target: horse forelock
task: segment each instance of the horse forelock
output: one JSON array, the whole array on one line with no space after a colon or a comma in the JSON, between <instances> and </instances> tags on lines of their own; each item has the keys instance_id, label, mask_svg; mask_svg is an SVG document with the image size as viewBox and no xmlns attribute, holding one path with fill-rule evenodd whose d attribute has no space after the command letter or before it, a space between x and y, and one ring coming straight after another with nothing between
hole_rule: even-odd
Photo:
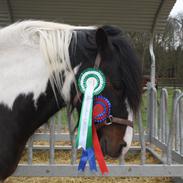
<instances>
[{"instance_id":1,"label":"horse forelock","mask_svg":"<svg viewBox=\"0 0 183 183\"><path fill-rule=\"evenodd\" d=\"M140 62L132 45L131 45L129 40L127 40L126 36L121 32L113 30L113 33L117 33L113 36L112 41L112 43L114 47L117 51L118 59L117 63L121 72L120 80L122 81L125 91L125 96L123 97L127 98L127 99L129 106L133 111L133 112L137 112L141 99L142 86L141 84L142 78L142 74Z\"/></svg>"}]
</instances>

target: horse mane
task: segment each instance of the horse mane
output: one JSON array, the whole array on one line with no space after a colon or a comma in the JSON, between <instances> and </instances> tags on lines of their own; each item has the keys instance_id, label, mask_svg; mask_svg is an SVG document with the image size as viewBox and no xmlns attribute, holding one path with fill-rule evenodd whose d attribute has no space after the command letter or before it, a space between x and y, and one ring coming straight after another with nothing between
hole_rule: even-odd
<instances>
[{"instance_id":1,"label":"horse mane","mask_svg":"<svg viewBox=\"0 0 183 183\"><path fill-rule=\"evenodd\" d=\"M61 95L66 102L70 100L70 92L67 92L70 90L71 84L75 79L75 74L79 68L77 67L73 70L71 66L69 48L72 39L77 44L77 30L88 29L94 29L95 27L78 26L74 26L66 24L52 23L54 22L38 21L29 20L27 21L17 22L11 25L0 30L0 44L6 46L6 43L13 43L10 45L16 45L18 40L24 46L36 47L39 49L47 67L49 75L49 80L55 96L57 101L57 91ZM68 81L64 83L64 79ZM15 40L15 43L11 41Z\"/></svg>"},{"instance_id":2,"label":"horse mane","mask_svg":"<svg viewBox=\"0 0 183 183\"><path fill-rule=\"evenodd\" d=\"M57 100L57 92L61 95L66 102L70 100L70 92L71 82L75 81L75 74L78 70L77 66L72 70L70 59L70 55L69 48L72 41L72 47L76 47L79 32L85 35L87 31L94 30L98 28L95 26L75 26L64 24L42 21L37 21L29 20L15 23L11 25L0 30L0 47L6 48L8 46L17 47L18 45L31 47L39 49L44 60L48 70L50 83ZM123 82L125 90L126 90L125 95L133 111L137 111L140 102L141 90L141 71L139 62L132 47L126 39L124 33L119 29L115 27L111 26L103 26L102 28L106 31L111 41L113 46L117 51L119 55L119 63L122 75L121 81ZM94 44L89 45L93 48L93 45L96 46L93 39ZM96 31L92 31L93 35ZM91 38L95 39L95 35ZM87 42L84 39L83 42Z\"/></svg>"},{"instance_id":3,"label":"horse mane","mask_svg":"<svg viewBox=\"0 0 183 183\"><path fill-rule=\"evenodd\" d=\"M142 74L141 65L138 57L137 56L136 52L133 47L132 43L129 38L125 32L120 29L116 27L108 26L103 26L104 30L106 31L110 38L113 45L117 51L120 57L120 59L118 60L120 68L122 74L122 78L121 79L125 89L125 96L131 109L136 113L139 108L140 102L141 102L142 84Z\"/></svg>"}]
</instances>

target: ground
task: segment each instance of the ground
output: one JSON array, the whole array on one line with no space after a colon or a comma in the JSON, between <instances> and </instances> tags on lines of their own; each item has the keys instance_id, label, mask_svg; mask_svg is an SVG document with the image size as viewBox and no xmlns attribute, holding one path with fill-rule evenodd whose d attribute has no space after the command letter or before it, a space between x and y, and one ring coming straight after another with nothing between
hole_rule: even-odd
<instances>
[{"instance_id":1,"label":"ground","mask_svg":"<svg viewBox=\"0 0 183 183\"><path fill-rule=\"evenodd\" d=\"M172 179L171 178L167 178L159 177L157 178L153 177L149 178L133 177L135 178L127 177L129 178L121 177L90 177L92 178L84 177L86 178L80 177L59 177L61 178L55 177L49 177L51 178L45 177L11 177L4 182L6 183L45 183L49 182L54 183L81 183L85 182L90 183L119 183L172 183ZM60 163L64 164L70 162L70 152L66 151L56 151L55 155L55 159L56 163ZM33 163L43 163L48 162L49 152L41 151L39 152L34 153L33 159ZM128 153L128 155L126 158L126 163L135 164L139 164L140 162L140 154L134 154ZM158 163L158 160L154 159L152 155L148 153L147 153L146 157L147 159L146 163L150 164L153 163ZM23 163L27 162L27 154L25 151L24 154L22 158L21 163ZM119 162L110 158L106 158L107 163L117 163ZM78 154L78 158L79 160L79 156Z\"/></svg>"}]
</instances>

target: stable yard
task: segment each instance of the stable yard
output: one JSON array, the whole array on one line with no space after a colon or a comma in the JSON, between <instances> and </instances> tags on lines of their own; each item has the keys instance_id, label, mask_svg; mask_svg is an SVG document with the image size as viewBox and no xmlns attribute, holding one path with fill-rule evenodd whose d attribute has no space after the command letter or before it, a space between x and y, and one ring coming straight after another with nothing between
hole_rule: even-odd
<instances>
[{"instance_id":1,"label":"stable yard","mask_svg":"<svg viewBox=\"0 0 183 183\"><path fill-rule=\"evenodd\" d=\"M64 183L79 183L86 182L90 183L91 182L96 183L94 182L119 183L155 183L159 182L166 183L172 183L173 179L170 177L10 177L4 182L7 183L44 183L48 182L57 183L61 182ZM47 146L47 149L41 150L33 151L33 155L32 164L42 164L49 163L49 141L34 141L33 145L42 146ZM70 164L71 158L71 152L68 148L67 150L61 149L60 150L56 149L55 152L55 158L54 160L56 164ZM141 158L140 151L136 151L134 152L130 151L125 158L125 164L141 164ZM55 119L56 119L56 125L60 127L62 132L68 132L67 125L66 111L62 111L62 116L57 115ZM144 93L141 110L142 110L143 127L146 129L148 125L147 124L147 93ZM168 88L168 115L170 119L172 108L173 88ZM160 164L161 162L153 156L148 151L146 154L146 164ZM27 152L25 149L20 163L27 164L28 160ZM71 145L70 142L58 141L54 143L57 146L67 146ZM106 162L110 164L114 164L118 165L120 160L114 160L108 157L107 156ZM155 150L161 157L162 151L156 147ZM134 141L132 145L136 147L140 145L138 141ZM80 156L80 151L77 154L77 159L76 163L78 164ZM135 128L136 133L138 128L138 127L136 121ZM158 102L160 98L160 93L158 90ZM59 119L62 122L59 125ZM38 130L39 133L43 130ZM77 115L75 113L75 120ZM148 141L147 143L146 145L148 145ZM158 104L159 106L159 101Z\"/></svg>"},{"instance_id":2,"label":"stable yard","mask_svg":"<svg viewBox=\"0 0 183 183\"><path fill-rule=\"evenodd\" d=\"M165 183L172 183L172 179L167 177L168 178L154 177L145 178L143 177L133 177L135 178L130 177L124 178L126 177L48 177L11 177L4 182L6 183L45 183L49 182L54 183L81 183L85 182L90 183L98 183L96 182L103 183L101 182L110 183L160 183L158 182ZM70 157L71 153L67 151L58 152L58 150L55 155L56 164L57 163L69 163L70 161ZM33 164L34 163L47 163L47 162L49 158L49 153L47 152L38 152L34 154ZM134 163L139 164L140 162L140 154L136 154L128 153L128 155L126 158L126 163ZM147 154L147 163L159 163L159 161L154 158L148 153ZM25 152L22 158L21 163L23 163L27 162L27 156ZM119 161L115 160L115 161L110 158L106 158L107 163L116 163ZM79 159L79 154L78 156L78 161Z\"/></svg>"},{"instance_id":3,"label":"stable yard","mask_svg":"<svg viewBox=\"0 0 183 183\"><path fill-rule=\"evenodd\" d=\"M71 177L61 178L48 178L44 177L42 178L38 177L30 178L25 177L17 178L11 177L13 178L9 178L5 183L45 183L49 182L54 183L81 183L85 182L90 183L111 183L172 183L172 182L171 178L134 178L114 177L110 177L104 178L106 177L92 178L87 178L89 177L83 178L75 178Z\"/></svg>"}]
</instances>

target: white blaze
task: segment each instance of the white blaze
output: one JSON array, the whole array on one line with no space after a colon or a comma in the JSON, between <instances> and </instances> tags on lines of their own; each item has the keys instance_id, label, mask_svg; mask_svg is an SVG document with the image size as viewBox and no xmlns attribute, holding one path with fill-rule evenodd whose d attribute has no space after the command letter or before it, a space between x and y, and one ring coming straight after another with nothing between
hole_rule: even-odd
<instances>
[{"instance_id":1,"label":"white blaze","mask_svg":"<svg viewBox=\"0 0 183 183\"><path fill-rule=\"evenodd\" d=\"M129 126L127 126L126 129L125 134L123 140L126 142L127 146L123 148L122 155L123 156L127 153L131 145L133 137L133 128ZM128 103L126 104L127 106L128 116L128 120L133 121L133 113L131 109L129 107Z\"/></svg>"}]
</instances>

